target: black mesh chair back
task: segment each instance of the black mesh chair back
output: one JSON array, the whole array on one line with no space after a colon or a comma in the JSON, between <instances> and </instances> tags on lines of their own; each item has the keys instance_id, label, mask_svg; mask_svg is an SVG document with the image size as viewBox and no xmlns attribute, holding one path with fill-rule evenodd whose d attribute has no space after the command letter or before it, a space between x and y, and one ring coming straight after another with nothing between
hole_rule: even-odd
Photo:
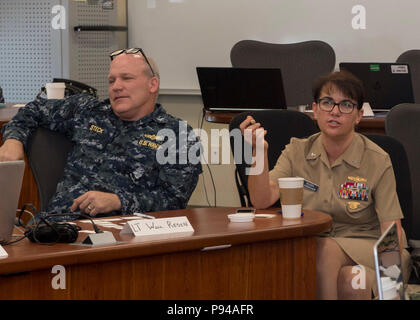
<instances>
[{"instance_id":1,"label":"black mesh chair back","mask_svg":"<svg viewBox=\"0 0 420 320\"><path fill-rule=\"evenodd\" d=\"M396 180L396 184L397 194L404 217L401 222L408 240L413 264L413 271L409 283L420 283L420 277L419 273L420 269L420 259L419 250L410 239L416 238L418 231L416 224L416 217L413 205L416 202L412 188L412 178L413 176L410 171L409 161L406 150L402 143L393 137L384 135L377 135L367 134L366 136L387 152L390 156Z\"/></svg>"},{"instance_id":2,"label":"black mesh chair back","mask_svg":"<svg viewBox=\"0 0 420 320\"><path fill-rule=\"evenodd\" d=\"M420 240L420 197L416 196L416 195L420 194L420 104L401 104L392 108L388 113L385 120L385 126L386 134L396 139L404 146L407 156L410 170L413 199L413 216L411 220L411 231L409 239L416 240Z\"/></svg>"},{"instance_id":3,"label":"black mesh chair back","mask_svg":"<svg viewBox=\"0 0 420 320\"><path fill-rule=\"evenodd\" d=\"M290 137L296 137L300 138L307 137L317 132L318 129L313 119L303 113L290 110L268 110L266 111L254 111L244 112L237 115L231 120L229 127L230 133L234 129L239 128L240 123L245 120L248 115L251 115L256 121L261 123L267 133L265 137L269 145L268 154L269 169L273 169L284 147L290 142ZM236 164L235 179L242 206L252 206L249 195L247 185L248 177L246 174L246 168L250 167L243 154L239 156L234 154L233 158L242 159ZM235 149L235 143L241 143L243 147L244 140L243 138L238 141L231 137L231 149L233 153ZM278 202L273 206L279 206ZM242 146L241 151L245 150Z\"/></svg>"},{"instance_id":4,"label":"black mesh chair back","mask_svg":"<svg viewBox=\"0 0 420 320\"><path fill-rule=\"evenodd\" d=\"M414 97L414 102L416 103L420 103L420 50L408 50L400 55L397 59L396 63L404 63L409 64L412 82L413 91Z\"/></svg>"},{"instance_id":5,"label":"black mesh chair back","mask_svg":"<svg viewBox=\"0 0 420 320\"><path fill-rule=\"evenodd\" d=\"M328 74L334 70L335 64L335 53L332 47L326 43L318 40L287 44L280 44L268 43L252 40L241 40L232 47L230 55L231 62L233 67L264 68L280 68L282 73L283 83L287 106L294 106L311 104L313 100L311 89L314 80L320 76Z\"/></svg>"},{"instance_id":6,"label":"black mesh chair back","mask_svg":"<svg viewBox=\"0 0 420 320\"><path fill-rule=\"evenodd\" d=\"M384 135L366 134L366 136L390 155L396 181L397 194L404 217L402 224L408 238L412 232L412 226L411 222L413 215L413 202L411 186L411 179L407 154L403 145L399 141L392 137Z\"/></svg>"},{"instance_id":7,"label":"black mesh chair back","mask_svg":"<svg viewBox=\"0 0 420 320\"><path fill-rule=\"evenodd\" d=\"M40 201L40 210L45 211L51 198L55 193L58 182L62 176L65 165L67 161L67 156L73 146L72 142L62 134L43 128L38 128L31 136L28 142L26 152L29 164L32 170L38 189Z\"/></svg>"}]
</instances>

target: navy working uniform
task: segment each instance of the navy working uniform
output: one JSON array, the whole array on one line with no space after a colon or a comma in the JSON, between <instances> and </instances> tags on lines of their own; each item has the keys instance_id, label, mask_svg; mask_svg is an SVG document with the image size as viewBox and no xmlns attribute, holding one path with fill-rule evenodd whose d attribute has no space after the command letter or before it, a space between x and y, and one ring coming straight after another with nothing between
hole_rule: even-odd
<instances>
[{"instance_id":1,"label":"navy working uniform","mask_svg":"<svg viewBox=\"0 0 420 320\"><path fill-rule=\"evenodd\" d=\"M73 150L69 154L63 176L58 184L56 192L49 204L48 211L60 212L68 212L75 198L89 191L98 191L117 194L121 202L121 211L111 213L106 215L132 214L136 212L158 211L185 208L198 180L199 175L202 171L200 162L193 164L189 161L178 161L173 164L160 164L155 157L159 147L167 141L157 134L162 129L172 129L176 138L176 156L185 158L193 147L199 155L199 145L196 138L186 140L187 146L180 144L179 136L190 134L192 128L186 125L179 125L181 120L167 113L160 104L156 104L154 112L137 121L124 121L115 115L108 99L102 102L87 94L79 94L60 100L48 100L39 98L20 109L18 113L2 130L4 139L13 138L22 142L25 146L31 133L38 127L44 127L65 134L74 144Z\"/></svg>"}]
</instances>

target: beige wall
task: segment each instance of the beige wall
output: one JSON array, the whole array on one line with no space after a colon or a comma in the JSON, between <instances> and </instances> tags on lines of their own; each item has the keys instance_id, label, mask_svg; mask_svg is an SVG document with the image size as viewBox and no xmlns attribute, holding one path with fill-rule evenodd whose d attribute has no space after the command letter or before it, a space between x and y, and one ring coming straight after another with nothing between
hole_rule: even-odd
<instances>
[{"instance_id":1,"label":"beige wall","mask_svg":"<svg viewBox=\"0 0 420 320\"><path fill-rule=\"evenodd\" d=\"M185 95L161 94L158 100L168 112L188 122L189 125L194 128L199 128L199 120L201 120L202 110L203 107L200 95ZM231 156L230 164L210 165L209 166L213 176L216 189L216 206L240 206L240 203L234 178L234 171L235 167ZM203 164L203 173L200 178L196 188L190 200L189 205L200 206L209 206L205 193L205 188L207 191L207 196L211 206L214 206L214 190L207 166ZM228 124L217 124L204 121L203 128L207 132L210 141L210 129L228 129Z\"/></svg>"}]
</instances>

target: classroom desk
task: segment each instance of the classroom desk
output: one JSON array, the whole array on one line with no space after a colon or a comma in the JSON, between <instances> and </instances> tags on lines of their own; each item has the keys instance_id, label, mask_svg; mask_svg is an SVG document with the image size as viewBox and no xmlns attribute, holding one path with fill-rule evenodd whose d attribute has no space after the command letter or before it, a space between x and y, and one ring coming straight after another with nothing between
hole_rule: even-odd
<instances>
[{"instance_id":1,"label":"classroom desk","mask_svg":"<svg viewBox=\"0 0 420 320\"><path fill-rule=\"evenodd\" d=\"M32 172L25 156L25 161L26 165L25 169L24 174L21 193L18 207L22 208L23 205L27 203L32 203L38 210L40 207L40 203L38 191L36 183ZM5 124L18 112L19 108L13 107L14 103L7 103L5 108L0 108L0 129L1 131L2 126ZM2 136L0 131L0 146L2 143Z\"/></svg>"},{"instance_id":2,"label":"classroom desk","mask_svg":"<svg viewBox=\"0 0 420 320\"><path fill-rule=\"evenodd\" d=\"M272 210L258 210L257 213L276 213L274 218L257 218L251 223L230 223L226 215L233 212L236 208L200 208L150 213L157 217L187 216L195 231L191 236L150 241L129 235L119 235L119 230L102 228L113 232L119 244L93 247L68 244L40 245L25 240L5 247L9 257L0 261L0 299L274 299L314 299L316 292L316 234L329 229L331 225L331 217L325 213L305 210L303 218L296 220L283 220L281 215ZM52 289L52 282L56 274L51 272L54 265L63 265L66 271L66 289ZM92 229L90 224L77 222L86 229ZM87 234L79 234L78 242L85 238ZM214 249L203 251L203 247ZM225 245L232 245L227 247L216 248Z\"/></svg>"},{"instance_id":3,"label":"classroom desk","mask_svg":"<svg viewBox=\"0 0 420 320\"><path fill-rule=\"evenodd\" d=\"M362 119L356 129L357 132L368 134L385 134L385 118L382 114L382 116L368 117ZM206 111L205 116L206 121L211 122L228 124L234 116L241 112L229 112L215 111L217 112ZM313 114L309 112L306 114L313 118ZM315 124L316 122L315 118L314 120Z\"/></svg>"}]
</instances>

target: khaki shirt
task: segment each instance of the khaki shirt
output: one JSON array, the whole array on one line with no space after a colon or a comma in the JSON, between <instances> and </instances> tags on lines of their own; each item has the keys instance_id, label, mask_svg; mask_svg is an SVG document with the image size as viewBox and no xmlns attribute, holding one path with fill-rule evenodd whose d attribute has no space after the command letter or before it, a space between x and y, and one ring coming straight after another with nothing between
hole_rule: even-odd
<instances>
[{"instance_id":1,"label":"khaki shirt","mask_svg":"<svg viewBox=\"0 0 420 320\"><path fill-rule=\"evenodd\" d=\"M396 183L391 161L388 154L366 137L356 133L352 142L345 152L330 166L327 155L322 143L320 132L305 139L292 138L279 158L274 168L269 173L270 180L277 183L277 178L295 176L302 177L306 180L319 186L318 190L314 192L304 187L303 205L304 209L323 211L331 215L333 219L333 226L327 235L335 237L380 238L380 222L404 218L402 213L396 191ZM405 246L406 239L403 240Z\"/></svg>"}]
</instances>

